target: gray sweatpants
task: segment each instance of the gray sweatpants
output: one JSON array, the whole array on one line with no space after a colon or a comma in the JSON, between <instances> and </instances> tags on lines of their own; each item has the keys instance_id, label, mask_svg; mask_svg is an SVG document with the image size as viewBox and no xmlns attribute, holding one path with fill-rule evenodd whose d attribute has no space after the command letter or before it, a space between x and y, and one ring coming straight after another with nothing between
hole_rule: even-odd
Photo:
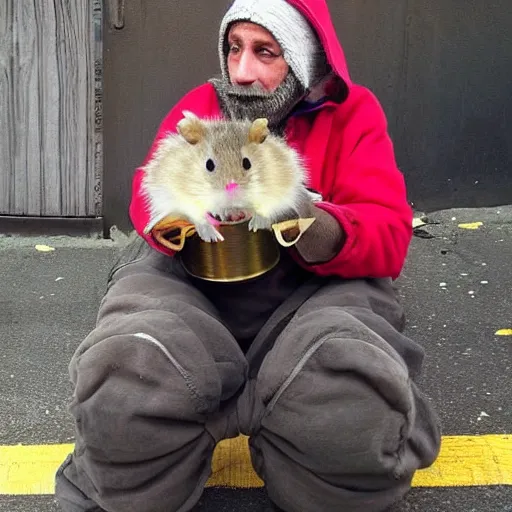
<instances>
[{"instance_id":1,"label":"gray sweatpants","mask_svg":"<svg viewBox=\"0 0 512 512\"><path fill-rule=\"evenodd\" d=\"M422 367L423 349L400 333L404 316L389 280L331 280L311 276L279 306L260 307L258 333L245 354L241 349L224 311L188 280L176 261L146 248L137 259L115 270L99 310L96 327L78 348L69 366L74 392L70 410L76 421L76 448L56 473L56 496L64 512L167 512L191 510L199 499L208 478L213 450L217 441L243 433L249 436L252 461L273 502L288 512L381 512L408 492L414 471L430 465L439 453L440 437L437 417L414 382ZM231 317L238 318L236 306L232 306Z\"/></svg>"}]
</instances>

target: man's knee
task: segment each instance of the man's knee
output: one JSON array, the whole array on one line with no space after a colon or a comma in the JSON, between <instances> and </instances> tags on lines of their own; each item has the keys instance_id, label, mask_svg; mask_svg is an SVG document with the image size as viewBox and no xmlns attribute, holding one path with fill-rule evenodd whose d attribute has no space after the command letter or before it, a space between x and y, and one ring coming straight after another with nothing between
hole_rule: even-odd
<instances>
[{"instance_id":1,"label":"man's knee","mask_svg":"<svg viewBox=\"0 0 512 512\"><path fill-rule=\"evenodd\" d=\"M208 429L208 418L217 412L222 401L243 384L244 372L235 361L218 363L223 367L217 368L217 362L198 340L189 346L188 354L182 344L184 340L164 343L156 337L149 327L145 332L112 335L77 352L72 365L72 374L75 390L70 410L76 420L77 440L72 462L64 475L89 498L108 510L145 510L160 511L179 510L187 500L199 498L201 489L209 475L211 458L216 440ZM174 321L175 336L179 333L181 324Z\"/></svg>"},{"instance_id":2,"label":"man's knee","mask_svg":"<svg viewBox=\"0 0 512 512\"><path fill-rule=\"evenodd\" d=\"M428 462L425 457L436 455L438 439L426 439L432 445L426 450L412 450L409 441L418 427L416 415L416 397L408 375L407 366L386 342L349 314L341 310L324 310L309 318L305 316L285 331L265 360L259 373L256 394L263 403L263 413L254 429L251 444L255 466L267 485L272 498L287 511L339 510L342 505L348 511L382 511L406 491L415 470ZM284 359L286 354L294 353L293 361ZM423 418L429 425L433 418ZM279 369L286 371L279 378Z\"/></svg>"},{"instance_id":3,"label":"man's knee","mask_svg":"<svg viewBox=\"0 0 512 512\"><path fill-rule=\"evenodd\" d=\"M313 344L281 383L275 383L273 395L267 394L266 406L259 427L268 441L284 453L291 447L290 457L313 473L326 475L347 474L387 474L399 479L403 470L401 458L415 418L414 399L405 368L378 349L360 341L328 337ZM267 381L260 386L270 391L271 382Z\"/></svg>"},{"instance_id":4,"label":"man's knee","mask_svg":"<svg viewBox=\"0 0 512 512\"><path fill-rule=\"evenodd\" d=\"M152 452L165 452L173 448L172 444L186 441L180 437L168 436L165 426L174 428L181 422L202 422L205 416L218 409L222 386L212 364L199 376L191 371L188 362L173 353L152 334L141 332L132 334L114 335L94 345L75 357L72 372L75 388L73 399L70 409L76 421L78 431L88 446L107 451L119 451L117 456L122 463L122 451L139 452L141 457L151 456ZM184 430L184 435L194 437L193 428Z\"/></svg>"}]
</instances>

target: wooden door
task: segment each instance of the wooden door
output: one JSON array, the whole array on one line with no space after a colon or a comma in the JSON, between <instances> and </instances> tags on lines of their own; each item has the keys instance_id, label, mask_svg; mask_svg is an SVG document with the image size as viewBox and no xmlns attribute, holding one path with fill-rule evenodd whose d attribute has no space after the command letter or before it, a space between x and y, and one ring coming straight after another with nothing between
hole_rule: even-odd
<instances>
[{"instance_id":1,"label":"wooden door","mask_svg":"<svg viewBox=\"0 0 512 512\"><path fill-rule=\"evenodd\" d=\"M0 215L47 217L93 217L101 215L101 118L100 111L101 71L101 0L0 0Z\"/></svg>"}]
</instances>

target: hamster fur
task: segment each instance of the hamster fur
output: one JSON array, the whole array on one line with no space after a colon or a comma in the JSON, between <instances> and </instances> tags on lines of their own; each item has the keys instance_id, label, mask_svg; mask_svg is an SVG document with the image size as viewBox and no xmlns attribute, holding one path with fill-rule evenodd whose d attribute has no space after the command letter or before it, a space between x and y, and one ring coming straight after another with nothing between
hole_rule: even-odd
<instances>
[{"instance_id":1,"label":"hamster fur","mask_svg":"<svg viewBox=\"0 0 512 512\"><path fill-rule=\"evenodd\" d=\"M223 239L215 227L215 217L226 220L230 212L243 211L250 217L249 230L268 229L284 212L297 208L308 194L305 183L306 171L300 156L281 138L269 132L266 119L258 119L253 122L207 119L200 119L192 113L184 111L184 118L177 124L177 133L170 134L161 140L152 158L144 167L143 185L151 214L151 219L147 231L160 220L169 215L185 218L194 224L197 234L205 241L219 241Z\"/></svg>"}]
</instances>

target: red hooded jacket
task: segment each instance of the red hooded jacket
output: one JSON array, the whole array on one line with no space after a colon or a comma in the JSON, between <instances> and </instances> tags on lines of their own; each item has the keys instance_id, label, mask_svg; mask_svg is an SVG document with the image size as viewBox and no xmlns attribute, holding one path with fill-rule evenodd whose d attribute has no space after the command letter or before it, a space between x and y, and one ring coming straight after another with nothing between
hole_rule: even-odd
<instances>
[{"instance_id":1,"label":"red hooded jacket","mask_svg":"<svg viewBox=\"0 0 512 512\"><path fill-rule=\"evenodd\" d=\"M393 145L387 131L387 121L381 106L375 96L366 88L351 82L342 48L338 40L325 0L286 0L304 14L318 33L333 71L346 85L348 93L343 101L327 100L313 110L292 115L286 125L286 136L288 143L299 151L308 163L309 186L322 194L323 201L315 204L335 217L344 229L346 240L339 254L329 261L321 264L307 265L292 248L292 254L302 266L319 275L335 275L345 278L386 277L398 278L404 264L412 234L412 211L407 201L404 179L396 164ZM192 90L179 101L163 120L144 163L150 159L160 139L174 131L184 109L191 111L200 117L222 117L214 86L207 83ZM142 188L143 169L139 167L135 172L130 210L130 216L135 229L152 247L172 257L173 252L159 244L151 235L143 233L150 218Z\"/></svg>"}]
</instances>

